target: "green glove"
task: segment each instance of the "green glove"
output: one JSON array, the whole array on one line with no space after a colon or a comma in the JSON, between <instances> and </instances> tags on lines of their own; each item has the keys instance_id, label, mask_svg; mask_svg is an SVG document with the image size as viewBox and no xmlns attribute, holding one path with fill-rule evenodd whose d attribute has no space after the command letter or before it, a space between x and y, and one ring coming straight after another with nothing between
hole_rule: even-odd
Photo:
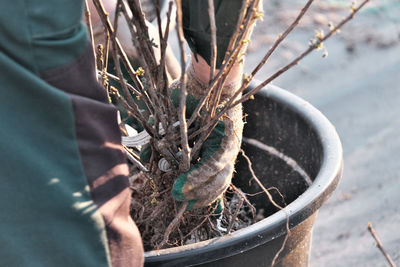
<instances>
[{"instance_id":1,"label":"green glove","mask_svg":"<svg viewBox=\"0 0 400 267\"><path fill-rule=\"evenodd\" d=\"M242 137L243 126L242 115L242 107L239 105L228 111L218 123L204 143L200 151L200 161L192 165L188 172L183 173L178 176L172 188L172 194L176 201L181 202L188 201L188 210L195 208L207 206L220 198L230 184L234 168L235 160L239 151ZM188 118L193 113L207 87L197 79L192 68L188 68L187 91L186 111ZM180 81L175 81L170 85L171 94L171 98L175 106L178 106L180 93ZM150 145L143 145L141 152L141 158L144 163L150 160L152 151ZM223 90L222 99L226 98L234 92L240 84L233 86L226 86ZM222 201L217 201L216 213L222 212Z\"/></svg>"},{"instance_id":2,"label":"green glove","mask_svg":"<svg viewBox=\"0 0 400 267\"><path fill-rule=\"evenodd\" d=\"M201 160L197 163L192 165L189 171L179 175L174 184L172 191L173 197L178 201L189 201L188 210L209 205L221 196L230 184L234 168L235 161L240 148L243 128L242 113L242 107L239 105L230 110L224 115L210 135L204 143L200 152L200 156ZM187 87L188 94L188 99L200 99L208 87L201 83L194 74L193 69L189 69ZM235 88L231 86L226 86L223 90L223 99L229 95L233 94ZM179 81L173 83L170 87L173 92L179 90L180 86ZM187 110L194 110L195 101L187 101ZM219 200L219 207L223 203Z\"/></svg>"}]
</instances>

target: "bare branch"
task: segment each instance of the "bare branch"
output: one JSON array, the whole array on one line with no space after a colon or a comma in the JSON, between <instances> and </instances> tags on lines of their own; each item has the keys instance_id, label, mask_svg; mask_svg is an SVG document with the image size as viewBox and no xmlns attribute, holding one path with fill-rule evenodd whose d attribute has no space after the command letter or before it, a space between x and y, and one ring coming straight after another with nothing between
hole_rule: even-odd
<instances>
[{"instance_id":1,"label":"bare branch","mask_svg":"<svg viewBox=\"0 0 400 267\"><path fill-rule=\"evenodd\" d=\"M101 1L102 0L92 0L95 6L101 20L106 30L108 35L111 39L116 53L121 55L121 59L123 63L135 84L139 90L142 94L142 96L146 95L147 96L140 81L137 76L132 67L129 60L120 43L117 37L113 27L109 19L108 14L105 9ZM158 132L148 125L146 120L142 118L138 110L132 109L132 107L136 105L132 105L131 108L130 112L134 114L136 118L143 123L143 127L153 136L158 136ZM153 106L150 101L148 97L141 98L144 100L148 108L150 113L154 113L151 108ZM114 59L117 72L118 72L119 62L118 56ZM129 99L130 103L133 104L134 103L133 99ZM126 90L126 86L121 85L124 91ZM128 91L127 98L132 97ZM118 78L120 78L121 82L124 80L122 76ZM105 77L105 70L103 74ZM118 74L122 75L121 73Z\"/></svg>"},{"instance_id":2,"label":"bare branch","mask_svg":"<svg viewBox=\"0 0 400 267\"><path fill-rule=\"evenodd\" d=\"M93 52L95 61L95 70L97 70L97 63L96 56L95 52L96 50L93 33L93 25L92 25L90 9L89 7L88 0L85 0L85 12L86 22L89 33L90 38ZM97 73L96 74L97 76Z\"/></svg>"},{"instance_id":3,"label":"bare branch","mask_svg":"<svg viewBox=\"0 0 400 267\"><path fill-rule=\"evenodd\" d=\"M225 114L227 110L232 108L237 105L246 101L252 96L258 92L264 87L272 81L300 62L302 59L313 51L318 48L319 45L338 32L338 30L354 17L354 16L364 5L371 0L364 0L358 7L353 10L351 14L340 22L336 27L332 28L326 36L320 38L318 42L312 45L300 55L288 64L281 68L260 84L255 88L251 90L241 97L240 99L236 100L239 95L243 92L245 88L243 87L236 91L236 92L229 100L225 105L204 127L207 128L215 125L219 118ZM191 138L201 133L198 131L191 135Z\"/></svg>"},{"instance_id":4,"label":"bare branch","mask_svg":"<svg viewBox=\"0 0 400 267\"><path fill-rule=\"evenodd\" d=\"M187 76L185 71L186 65L186 57L184 49L184 41L182 23L182 5L181 0L176 0L177 10L177 31L181 56L181 76L180 80L181 84L180 93L180 99L178 115L180 123L181 144L183 151L182 158L179 165L180 172L187 172L190 168L190 148L188 142L187 128L186 117L186 86Z\"/></svg>"},{"instance_id":5,"label":"bare branch","mask_svg":"<svg viewBox=\"0 0 400 267\"><path fill-rule=\"evenodd\" d=\"M125 97L128 101L128 103L124 103L126 109L132 113L136 119L138 119L147 132L153 136L157 136L158 134L142 115L139 111L139 109L130 92L127 87L127 83L124 81L119 61L119 58L116 47L115 42L113 42L112 53L113 58L116 72L119 78L119 82L124 93ZM122 99L121 97L120 100Z\"/></svg>"},{"instance_id":6,"label":"bare branch","mask_svg":"<svg viewBox=\"0 0 400 267\"><path fill-rule=\"evenodd\" d=\"M122 0L117 0L115 12L114 19L113 28L114 26L114 32L115 36L118 31L118 25L119 13L121 12L121 8Z\"/></svg>"},{"instance_id":7,"label":"bare branch","mask_svg":"<svg viewBox=\"0 0 400 267\"><path fill-rule=\"evenodd\" d=\"M170 235L175 228L179 226L181 218L182 218L183 214L187 208L188 202L184 202L180 208L178 212L173 220L168 226L166 230L164 235L164 239L158 247L158 248L162 248L168 241Z\"/></svg>"},{"instance_id":8,"label":"bare branch","mask_svg":"<svg viewBox=\"0 0 400 267\"><path fill-rule=\"evenodd\" d=\"M241 198L239 203L238 204L237 208L230 221L229 225L227 229L227 233L228 235L231 231L234 223L238 215L240 210L243 205L244 200L245 199Z\"/></svg>"},{"instance_id":9,"label":"bare branch","mask_svg":"<svg viewBox=\"0 0 400 267\"><path fill-rule=\"evenodd\" d=\"M242 7L241 14L246 13L240 17L243 19L243 24L239 21L237 29L238 31L231 40L236 38L236 42L232 42L229 44L233 46L231 53L227 52L225 56L228 60L222 66L219 72L213 81L210 83L207 94L203 97L193 113L188 123L189 126L195 119L198 113L206 102L206 100L212 92L210 109L202 119L200 126L206 125L190 136L189 139L194 138L198 133L200 135L193 149L193 154L196 155L205 141L211 133L218 121L219 120L212 120L217 109L225 82L230 72L233 67L244 44L244 38L247 36L252 24L251 22L255 19L257 10L255 7L259 4L259 0L253 0L248 7L246 2L244 2Z\"/></svg>"},{"instance_id":10,"label":"bare branch","mask_svg":"<svg viewBox=\"0 0 400 267\"><path fill-rule=\"evenodd\" d=\"M214 77L214 74L216 66L217 49L216 36L216 24L215 20L214 1L212 0L208 0L208 13L210 22L211 36L211 47L210 72L210 83Z\"/></svg>"},{"instance_id":11,"label":"bare branch","mask_svg":"<svg viewBox=\"0 0 400 267\"><path fill-rule=\"evenodd\" d=\"M123 80L123 81L126 85L128 89L132 91L134 94L140 96L138 97L143 97L142 93L137 90L136 88L131 85L124 79ZM114 80L118 82L120 82L120 78L110 73L106 72L105 75L110 79Z\"/></svg>"},{"instance_id":12,"label":"bare branch","mask_svg":"<svg viewBox=\"0 0 400 267\"><path fill-rule=\"evenodd\" d=\"M253 26L252 26L257 17L257 8L259 4L259 0L254 0L249 4L246 2L243 3L240 15L243 20L243 24L237 25L237 28L233 38L232 38L225 56L227 65L222 66L221 71L222 71L222 75L217 83L217 90L213 96L210 115L214 118L217 107L220 102L222 91L226 80L228 76L235 64L240 64L240 54L246 44L249 40L244 39L249 36L249 31L251 31ZM209 118L205 119L209 121Z\"/></svg>"},{"instance_id":13,"label":"bare branch","mask_svg":"<svg viewBox=\"0 0 400 267\"><path fill-rule=\"evenodd\" d=\"M253 218L254 219L256 215L256 209L250 202L247 198L245 194L238 188L234 185L232 184L230 185L235 192L240 195L245 202L251 210Z\"/></svg>"},{"instance_id":14,"label":"bare branch","mask_svg":"<svg viewBox=\"0 0 400 267\"><path fill-rule=\"evenodd\" d=\"M311 5L314 1L315 0L309 0L306 4L302 9L299 14L290 26L286 29L284 33L279 35L278 39L274 42L273 46L271 47L263 58L260 62L255 68L252 72L250 77L253 78L258 71L264 66L268 59L281 43L289 34L299 23L302 18L308 10ZM245 81L245 82L242 87L247 87L247 86L250 81Z\"/></svg>"},{"instance_id":15,"label":"bare branch","mask_svg":"<svg viewBox=\"0 0 400 267\"><path fill-rule=\"evenodd\" d=\"M396 265L384 248L380 240L377 235L376 231L374 230L371 222L368 222L368 229L375 241L376 241L378 249L379 249L391 267L396 267Z\"/></svg>"},{"instance_id":16,"label":"bare branch","mask_svg":"<svg viewBox=\"0 0 400 267\"><path fill-rule=\"evenodd\" d=\"M214 205L209 212L199 224L195 227L187 234L183 237L183 240L188 237L192 235L192 233L193 233L204 224L211 215L213 215L218 206L216 205Z\"/></svg>"},{"instance_id":17,"label":"bare branch","mask_svg":"<svg viewBox=\"0 0 400 267\"><path fill-rule=\"evenodd\" d=\"M127 21L131 27L129 27L131 31L132 38L138 38L137 47L141 55L145 70L144 74L148 83L146 90L149 94L151 98L151 103L153 103L153 107L154 111L153 115L160 121L165 130L168 126L164 114L166 107L162 103L159 98L156 86L157 84L156 80L157 76L156 74L157 70L157 63L154 54L153 43L149 36L148 32L148 28L142 11L140 5L140 1L135 0L128 1L130 7L127 7L124 1L122 3L122 10ZM128 12L128 8L132 11L131 12L135 19L131 18ZM133 26L135 26L136 32L134 31ZM158 129L158 125L155 125L156 129Z\"/></svg>"},{"instance_id":18,"label":"bare branch","mask_svg":"<svg viewBox=\"0 0 400 267\"><path fill-rule=\"evenodd\" d=\"M144 60L145 65L150 71L149 75L153 82L156 83L154 79L158 76L155 75L157 63L154 53L153 46L155 45L149 35L148 29L145 18L143 14L144 14L141 8L139 0L128 0L128 4L131 11L132 11L132 15L134 19L130 20L135 26L136 32L136 37L138 40L138 47Z\"/></svg>"},{"instance_id":19,"label":"bare branch","mask_svg":"<svg viewBox=\"0 0 400 267\"><path fill-rule=\"evenodd\" d=\"M279 205L273 200L272 196L257 177L252 167L252 164L250 158L245 154L246 153L242 150L239 151L243 154L242 155L246 160L253 179L254 179L264 192L267 196L270 202L276 207L284 212L286 217L286 232L287 232L281 247L277 253L275 255L272 261L271 266L274 266L279 256L285 248L286 244L291 232L290 230L289 223L289 216L286 210Z\"/></svg>"},{"instance_id":20,"label":"bare branch","mask_svg":"<svg viewBox=\"0 0 400 267\"><path fill-rule=\"evenodd\" d=\"M173 2L169 2L169 5L167 13L167 20L165 30L163 35L162 30L162 25L160 11L160 7L159 0L157 0L156 5L156 13L157 17L158 31L160 42L160 61L158 69L158 79L157 77L158 84L157 86L161 92L165 97L161 98L166 108L166 112L168 121L170 125L174 124L176 111L174 106L171 101L170 92L168 89L168 77L166 65L166 51L168 44L169 31L171 15Z\"/></svg>"},{"instance_id":21,"label":"bare branch","mask_svg":"<svg viewBox=\"0 0 400 267\"><path fill-rule=\"evenodd\" d=\"M236 31L234 35L231 40L230 46L232 46L231 50L228 48L222 65L218 73L210 83L207 93L200 101L188 122L189 127L193 123L209 97L210 97L210 93L214 90L215 86L221 89L217 91L222 90L225 80L233 66L241 48L243 45L243 39L246 33L250 26L250 21L256 12L254 8L255 4L258 4L258 0L253 0L248 6L248 1L244 2L240 13L241 15L238 22ZM214 95L218 98L219 92ZM249 8L251 11L250 13L246 12Z\"/></svg>"},{"instance_id":22,"label":"bare branch","mask_svg":"<svg viewBox=\"0 0 400 267\"><path fill-rule=\"evenodd\" d=\"M352 10L351 14L344 19L335 27L330 30L327 35L321 38L315 44L310 44L309 48L291 62L287 65L283 67L276 72L251 91L247 93L240 99L230 106L232 107L249 99L251 95L255 94L272 81L291 68L299 63L303 58L309 54L314 50L318 49L319 45L335 34L341 28L349 21L353 18L356 13L366 4L371 0L364 0L358 7ZM232 102L234 98L233 96Z\"/></svg>"},{"instance_id":23,"label":"bare branch","mask_svg":"<svg viewBox=\"0 0 400 267\"><path fill-rule=\"evenodd\" d=\"M118 39L114 34L114 30L107 13L101 1L102 0L92 0L95 6L101 20L104 26L107 31L112 37L116 45L118 52L121 56L121 59L136 87L143 95L147 95L144 89L142 84L136 74L129 60ZM153 105L149 102L148 97L144 97L143 99L148 107L149 112L153 114Z\"/></svg>"}]
</instances>

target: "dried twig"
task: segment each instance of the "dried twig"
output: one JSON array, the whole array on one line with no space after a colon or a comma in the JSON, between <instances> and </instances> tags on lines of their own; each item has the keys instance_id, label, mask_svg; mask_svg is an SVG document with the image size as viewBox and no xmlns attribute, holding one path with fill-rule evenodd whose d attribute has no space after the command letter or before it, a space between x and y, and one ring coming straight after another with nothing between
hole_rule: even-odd
<instances>
[{"instance_id":1,"label":"dried twig","mask_svg":"<svg viewBox=\"0 0 400 267\"><path fill-rule=\"evenodd\" d=\"M113 43L112 46L112 55L115 63L115 69L119 79L118 79L125 96L124 100L124 98L119 98L122 102L127 110L133 114L136 119L140 121L144 128L150 133L156 134L152 126L148 124L147 120L145 119L139 111L139 109L130 92L128 89L127 84L124 80L119 62L119 57L117 53L115 43ZM126 99L129 102L122 101L125 100Z\"/></svg>"},{"instance_id":2,"label":"dried twig","mask_svg":"<svg viewBox=\"0 0 400 267\"><path fill-rule=\"evenodd\" d=\"M314 0L308 0L308 1L304 7L302 8L300 12L296 18L292 23L285 31L282 35L281 33L278 38L267 52L266 54L256 67L254 69L250 75L245 79L243 84L239 91L243 91L254 77L258 71L262 68L268 60L272 54L278 47L281 43L289 34L299 23L302 18L308 10Z\"/></svg>"},{"instance_id":3,"label":"dried twig","mask_svg":"<svg viewBox=\"0 0 400 267\"><path fill-rule=\"evenodd\" d=\"M373 227L371 222L368 222L368 229L375 241L376 241L377 245L378 248L386 259L390 266L392 267L396 267L396 265L384 248L379 238L378 237L376 232Z\"/></svg>"},{"instance_id":4,"label":"dried twig","mask_svg":"<svg viewBox=\"0 0 400 267\"><path fill-rule=\"evenodd\" d=\"M131 85L124 79L123 80L123 81L126 85L129 90L130 90L136 95L140 97L143 97L142 93L137 90L136 88ZM121 81L120 78L108 72L105 73L105 74L107 77L108 78L116 81L119 82Z\"/></svg>"},{"instance_id":5,"label":"dried twig","mask_svg":"<svg viewBox=\"0 0 400 267\"><path fill-rule=\"evenodd\" d=\"M172 102L170 90L168 88L168 82L170 77L167 71L166 62L166 52L168 44L167 40L168 41L170 26L172 11L173 2L171 0L169 3L166 17L167 21L165 27L164 34L163 31L163 25L161 20L160 7L160 2L161 1L157 0L155 4L156 12L156 16L158 28L159 41L160 49L159 48L160 56L160 61L157 67L157 71L156 76L157 86L158 90L161 95L160 99L163 104L164 108L165 115L169 125L167 131L169 133L176 133L173 125L176 121L176 117L177 113L175 107ZM165 137L171 142L171 148L175 154L178 152L178 148L174 138L174 134L170 134Z\"/></svg>"},{"instance_id":6,"label":"dried twig","mask_svg":"<svg viewBox=\"0 0 400 267\"><path fill-rule=\"evenodd\" d=\"M144 41L139 38L141 53L146 62L147 70L144 74L146 75L148 84L145 90L144 87L133 68L117 37L114 28L109 19L108 15L103 6L101 0L92 0L99 14L101 20L111 40L113 46L117 52L119 58L114 58L115 65L118 66L120 58L137 89L141 94L141 98L145 103L148 110L154 119L154 127L150 126L146 120L141 119L139 120L152 137L156 138L152 148L156 148L159 153L165 156L174 155L177 150L176 146L172 147L173 142L164 142L167 146L163 147L163 151L159 150L158 141L161 141L161 136L159 133L159 121L165 130L174 130L168 124L166 119L165 112L169 110L166 106L164 102L160 101L159 94L155 86L154 80L157 76L157 64L154 57L154 52L152 48L152 41L148 38L147 28L140 6L139 2L135 0L128 1L130 5L129 8L124 1L118 1L128 23L131 23L128 8L139 17L134 20L136 33L130 24L131 34L135 36L139 35L143 37ZM129 113L136 113L136 117L141 114L137 108L136 110L128 110ZM130 106L136 108L131 101ZM118 78L123 82L122 76ZM173 122L173 119L168 120ZM166 115L171 115L171 111L170 113Z\"/></svg>"},{"instance_id":7,"label":"dried twig","mask_svg":"<svg viewBox=\"0 0 400 267\"><path fill-rule=\"evenodd\" d=\"M108 14L105 9L101 1L102 0L93 0L93 3L106 30L108 34L112 35L112 40L115 44L117 50L121 57L123 63L136 87L143 95L147 95L142 84L132 66L124 50L123 49L121 44L117 37L112 33L114 33L114 29L109 19ZM144 97L143 100L145 101L150 113L153 113L153 108L155 106L148 102L148 97ZM117 62L114 64L118 64Z\"/></svg>"},{"instance_id":8,"label":"dried twig","mask_svg":"<svg viewBox=\"0 0 400 267\"><path fill-rule=\"evenodd\" d=\"M101 44L100 43L97 47L96 52L96 59L98 59L98 67L100 70L101 76L100 74L101 80L101 82L106 90L108 96L108 90L107 78L104 74L105 72L104 68L105 64L104 50L104 46Z\"/></svg>"},{"instance_id":9,"label":"dried twig","mask_svg":"<svg viewBox=\"0 0 400 267\"><path fill-rule=\"evenodd\" d=\"M351 20L358 11L366 4L371 0L365 0L356 8L352 9L351 14L340 22L336 27L332 27L326 36L322 37L319 37L317 42L310 44L309 48L306 50L287 65L281 68L260 84L248 92L239 99L237 101L238 96L243 92L245 88L242 88L235 93L229 100L221 110L216 114L212 120L210 120L206 125L202 126L209 131L213 131L211 127L215 126L219 119L230 109L237 105L242 103L258 92L269 83L277 78L291 68L299 63L302 59L313 51L319 48L321 44L333 35L339 31L347 22ZM194 138L194 137L202 132L198 131L194 133L190 138Z\"/></svg>"},{"instance_id":10,"label":"dried twig","mask_svg":"<svg viewBox=\"0 0 400 267\"><path fill-rule=\"evenodd\" d=\"M149 83L157 84L155 80L158 77L155 74L157 70L157 62L155 57L153 48L154 44L152 39L150 38L148 29L144 15L144 13L141 8L139 0L127 0L128 4L131 11L132 11L132 15L134 19L129 20L135 27L136 33L135 37L138 39L137 46L138 50L139 49L141 57L144 59L142 63L144 64L145 69L147 69L147 73L150 80Z\"/></svg>"},{"instance_id":11,"label":"dried twig","mask_svg":"<svg viewBox=\"0 0 400 267\"><path fill-rule=\"evenodd\" d=\"M151 125L149 125L146 119L142 115L139 111L139 109L130 92L128 89L127 84L124 79L121 69L118 51L117 43L115 41L111 43L112 47L112 56L115 63L115 70L118 76L120 84L125 96L125 99L127 99L128 103L122 101L127 110L133 114L135 118L139 120L145 129L150 133L156 134L153 129ZM117 2L117 9L114 20L114 29L116 29L112 32L111 39L116 40L116 35L117 33L119 12L120 8L119 8L123 1L119 0ZM106 75L104 71L103 70L103 75ZM121 102L121 97L120 100Z\"/></svg>"},{"instance_id":12,"label":"dried twig","mask_svg":"<svg viewBox=\"0 0 400 267\"><path fill-rule=\"evenodd\" d=\"M114 29L114 34L116 35L118 31L118 23L119 17L121 10L122 0L117 0L115 13L114 17L114 21L113 25Z\"/></svg>"},{"instance_id":13,"label":"dried twig","mask_svg":"<svg viewBox=\"0 0 400 267\"><path fill-rule=\"evenodd\" d=\"M223 66L220 70L223 72L221 77L217 84L217 91L214 97L213 101L213 105L211 108L211 117L215 116L216 109L220 101L223 88L226 80L231 70L236 64L240 64L242 60L242 55L239 54L242 52L244 46L247 46L247 43L251 40L246 40L245 38L249 37L250 32L258 16L257 14L260 1L258 0L253 0L248 6L245 10L245 2L242 7L242 11L245 16L242 16L244 20L242 25L240 25L239 30L236 35L232 38L235 42L230 43L232 51L226 53L227 61L228 64Z\"/></svg>"},{"instance_id":14,"label":"dried twig","mask_svg":"<svg viewBox=\"0 0 400 267\"><path fill-rule=\"evenodd\" d=\"M239 17L234 34L231 39L227 49L227 52L224 57L224 62L226 63L232 60L233 51L235 51L235 46L237 46L240 42L236 41L239 39L239 41L241 37L244 33L246 24L246 15L249 15L248 10L253 8L258 5L259 0L257 3L255 0L249 1L251 0L247 0L243 1L241 9L239 13Z\"/></svg>"},{"instance_id":15,"label":"dried twig","mask_svg":"<svg viewBox=\"0 0 400 267\"><path fill-rule=\"evenodd\" d=\"M206 222L211 215L213 215L217 207L217 205L214 205L211 210L197 226L193 228L190 232L183 237L183 240L190 236L199 228Z\"/></svg>"},{"instance_id":16,"label":"dried twig","mask_svg":"<svg viewBox=\"0 0 400 267\"><path fill-rule=\"evenodd\" d=\"M238 28L239 32L234 34L235 42L230 43L233 47L231 53L227 52L225 56L229 60L224 63L216 77L210 85L208 93L203 98L200 102L194 113L190 119L188 124L190 125L193 116L199 112L206 99L214 89L215 91L210 100L212 104L202 121L201 126L204 126L190 136L189 139L194 138L198 133L201 136L196 140L196 144L193 150L193 154L197 153L216 125L221 117L224 113L219 113L217 120L215 115L214 115L219 104L223 88L227 77L238 59L239 54L246 42L245 38L250 30L255 19L257 19L257 13L258 9L256 8L259 4L259 0L252 0L248 7L246 2L243 3L242 12L244 12L243 21ZM234 94L236 99L240 94Z\"/></svg>"},{"instance_id":17,"label":"dried twig","mask_svg":"<svg viewBox=\"0 0 400 267\"><path fill-rule=\"evenodd\" d=\"M162 241L158 247L158 249L161 249L168 241L170 235L173 230L178 226L179 226L180 221L187 207L188 203L189 202L184 202L180 208L174 219L172 221L168 226L165 232L163 241Z\"/></svg>"},{"instance_id":18,"label":"dried twig","mask_svg":"<svg viewBox=\"0 0 400 267\"><path fill-rule=\"evenodd\" d=\"M256 215L256 209L247 198L246 194L241 191L240 189L235 186L235 185L232 184L230 185L235 192L241 196L241 197L251 210L253 218L254 219Z\"/></svg>"},{"instance_id":19,"label":"dried twig","mask_svg":"<svg viewBox=\"0 0 400 267\"><path fill-rule=\"evenodd\" d=\"M187 76L185 71L186 65L186 57L184 49L184 40L182 24L182 5L181 0L176 0L177 10L177 31L181 56L181 76L180 80L181 84L180 93L180 99L178 115L180 124L181 145L183 150L182 157L180 162L179 167L180 172L185 172L189 170L190 166L190 148L188 142L187 128L186 115L186 84Z\"/></svg>"},{"instance_id":20,"label":"dried twig","mask_svg":"<svg viewBox=\"0 0 400 267\"><path fill-rule=\"evenodd\" d=\"M286 210L279 205L274 201L272 196L257 177L252 167L252 164L250 158L245 154L246 153L242 150L239 151L243 154L242 155L246 160L248 164L249 169L252 175L252 177L266 194L270 202L276 207L284 212L286 216L286 232L287 232L281 247L278 251L274 257L272 261L271 266L275 265L277 259L284 249L286 245L286 243L290 235L289 218L289 216Z\"/></svg>"},{"instance_id":21,"label":"dried twig","mask_svg":"<svg viewBox=\"0 0 400 267\"><path fill-rule=\"evenodd\" d=\"M86 22L89 33L90 38L93 52L94 53L95 65L95 70L97 70L97 63L96 56L95 52L96 50L93 33L93 25L92 25L90 9L89 7L88 0L85 0L85 14Z\"/></svg>"},{"instance_id":22,"label":"dried twig","mask_svg":"<svg viewBox=\"0 0 400 267\"><path fill-rule=\"evenodd\" d=\"M164 101L164 105L166 109L167 118L170 125L172 125L175 121L175 117L176 111L174 106L171 101L170 92L168 89L168 75L166 65L166 50L168 45L167 41L168 41L171 18L173 2L169 2L167 14L167 20L164 32L164 35L163 33L160 11L160 5L159 0L157 0L156 5L156 12L158 28L158 32L160 41L160 61L158 71L158 87L164 97L161 98L162 101Z\"/></svg>"},{"instance_id":23,"label":"dried twig","mask_svg":"<svg viewBox=\"0 0 400 267\"><path fill-rule=\"evenodd\" d=\"M209 81L211 82L214 77L214 74L216 66L217 51L216 34L216 24L215 20L214 1L212 0L208 0L208 13L210 22L211 36L211 47L210 72L210 77Z\"/></svg>"},{"instance_id":24,"label":"dried twig","mask_svg":"<svg viewBox=\"0 0 400 267\"><path fill-rule=\"evenodd\" d=\"M138 38L137 46L136 46L140 53L145 70L144 74L147 82L146 90L151 97L151 104L152 102L156 121L160 121L164 129L168 128L165 116L164 116L166 108L158 95L156 86L157 84L157 62L155 58L153 47L154 44L148 33L148 28L140 4L139 0L128 0L128 7L126 5L124 1L122 3L122 10L128 23L130 23L130 26L132 38ZM132 11L133 18L130 18L130 14L128 12L128 8ZM158 123L154 124L158 133Z\"/></svg>"},{"instance_id":25,"label":"dried twig","mask_svg":"<svg viewBox=\"0 0 400 267\"><path fill-rule=\"evenodd\" d=\"M354 18L354 15L366 4L371 0L365 0L356 8L352 9L351 14L341 21L336 27L332 27L329 31L327 35L322 37L322 36L318 37L317 42L310 44L309 48L291 62L285 66L280 69L260 84L255 88L251 90L247 93L240 99L231 105L229 106L232 107L249 99L250 97L258 92L273 80L277 78L291 68L299 63L302 59L313 51L320 48L320 45L336 33L349 21ZM236 98L232 97L232 101Z\"/></svg>"},{"instance_id":26,"label":"dried twig","mask_svg":"<svg viewBox=\"0 0 400 267\"><path fill-rule=\"evenodd\" d=\"M250 9L249 5L249 1L244 1L240 14L241 14L238 22L236 30L231 40L222 65L219 71L210 83L206 94L202 98L193 113L188 122L189 127L193 123L198 116L200 111L203 107L212 92L216 86L222 87L224 82L232 67L239 50L243 44L240 39L244 37L245 33L249 26L249 19L246 20L246 10ZM253 0L252 4L254 7L255 0ZM248 19L251 16L247 16ZM214 123L210 125L215 125Z\"/></svg>"},{"instance_id":27,"label":"dried twig","mask_svg":"<svg viewBox=\"0 0 400 267\"><path fill-rule=\"evenodd\" d=\"M245 199L241 198L239 204L238 202L237 208L231 219L231 220L227 229L227 233L228 235L231 231L234 223L238 215L240 210L243 205L244 200Z\"/></svg>"}]
</instances>

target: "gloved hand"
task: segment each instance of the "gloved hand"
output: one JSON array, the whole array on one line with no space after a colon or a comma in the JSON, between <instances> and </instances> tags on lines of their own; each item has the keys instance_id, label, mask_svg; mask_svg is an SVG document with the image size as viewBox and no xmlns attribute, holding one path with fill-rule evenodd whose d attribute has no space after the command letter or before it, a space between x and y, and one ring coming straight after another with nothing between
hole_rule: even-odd
<instances>
[{"instance_id":1,"label":"gloved hand","mask_svg":"<svg viewBox=\"0 0 400 267\"><path fill-rule=\"evenodd\" d=\"M242 107L239 105L230 110L224 115L203 145L200 152L200 161L192 165L189 171L178 176L173 186L172 193L173 197L178 201L189 201L187 209L197 208L209 205L221 196L230 184L234 168L235 161L240 148L243 128L242 113ZM197 79L192 66L187 73L187 82L186 86L188 94L187 108L189 112L195 108L193 99L200 99L206 92L207 86ZM222 100L233 94L235 90L241 84L227 85L223 89ZM180 81L176 81L169 86L173 92L172 96L179 91L180 85ZM217 212L219 212L223 203L219 200Z\"/></svg>"},{"instance_id":2,"label":"gloved hand","mask_svg":"<svg viewBox=\"0 0 400 267\"><path fill-rule=\"evenodd\" d=\"M189 171L179 175L174 184L171 195L178 201L189 201L187 209L195 208L209 205L221 196L230 184L234 168L234 164L241 145L243 126L241 105L238 105L225 113L203 145L200 154L200 161L192 165ZM196 1L184 0L181 5L184 18L183 25L184 34L195 59L198 64L205 60L210 66L210 56L211 30L207 13L208 3L204 1ZM219 68L222 64L227 47L234 32L243 2L242 0L229 1L219 0L214 2L217 33L217 50L216 67ZM187 73L188 77L186 86L188 94L197 99L201 99L208 87L197 78L201 76L204 82L204 77L209 76L209 72L202 73L194 71L192 64ZM242 63L238 63L232 68L236 70L231 72L234 82L224 87L222 93L221 102L233 95L241 84ZM258 14L250 22L250 27L246 34L245 39L249 39L258 16L262 13L262 1L258 2L257 8ZM171 85L171 89L180 88L179 82L175 82ZM241 49L239 55L244 54L248 44L244 44ZM220 207L223 201L218 201Z\"/></svg>"},{"instance_id":3,"label":"gloved hand","mask_svg":"<svg viewBox=\"0 0 400 267\"><path fill-rule=\"evenodd\" d=\"M239 151L241 143L243 127L242 114L242 105L238 105L230 110L224 115L210 135L203 144L200 153L200 160L191 166L188 172L183 173L178 176L172 188L172 196L179 202L189 201L187 210L206 206L220 198L230 184L234 168L235 160ZM193 66L187 72L187 82L186 86L188 94L186 104L186 111L188 118L192 114L201 98L207 90L207 86L200 81L194 73ZM133 137L123 137L122 141L125 145L130 146L142 145L150 140L150 136L145 131ZM178 107L181 86L179 79L170 85L171 97L174 105ZM236 89L240 86L240 83L224 86L221 98L223 100L232 95ZM142 146L141 155L142 162L149 162L152 152L149 144ZM218 201L215 213L222 211L222 201ZM159 165L160 169L163 170L160 165L160 160Z\"/></svg>"}]
</instances>

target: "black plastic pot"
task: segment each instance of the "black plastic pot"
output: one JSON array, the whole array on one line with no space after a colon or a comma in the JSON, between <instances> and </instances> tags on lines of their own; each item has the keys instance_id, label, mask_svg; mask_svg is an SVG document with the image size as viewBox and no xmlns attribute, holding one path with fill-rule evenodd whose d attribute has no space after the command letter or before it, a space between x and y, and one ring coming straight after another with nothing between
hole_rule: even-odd
<instances>
[{"instance_id":1,"label":"black plastic pot","mask_svg":"<svg viewBox=\"0 0 400 267\"><path fill-rule=\"evenodd\" d=\"M341 177L342 171L342 150L340 141L335 129L330 123L319 111L303 100L288 92L275 86L268 86L259 93L254 100L249 101L244 104L244 110L248 115L244 133L245 138L255 139L266 145L274 147L285 155L295 160L300 167L308 174L312 181L310 187L303 177L283 160L247 142L243 142L243 148L252 161L255 173L267 188L273 186L279 189L282 194L287 205L284 211L276 209L262 193L249 199L258 208L263 208L269 216L255 224L225 236L194 244L174 248L145 252L145 266L270 266L275 255L281 247L286 234L286 223L288 214L291 232L285 247L277 261L275 266L296 267L307 266L310 252L312 227L318 210L334 191ZM245 192L258 192L262 190L253 182L249 187L250 174L246 163L240 155L237 167L238 172L233 179L234 183ZM274 194L274 198L279 204L284 205L279 195Z\"/></svg>"}]
</instances>

